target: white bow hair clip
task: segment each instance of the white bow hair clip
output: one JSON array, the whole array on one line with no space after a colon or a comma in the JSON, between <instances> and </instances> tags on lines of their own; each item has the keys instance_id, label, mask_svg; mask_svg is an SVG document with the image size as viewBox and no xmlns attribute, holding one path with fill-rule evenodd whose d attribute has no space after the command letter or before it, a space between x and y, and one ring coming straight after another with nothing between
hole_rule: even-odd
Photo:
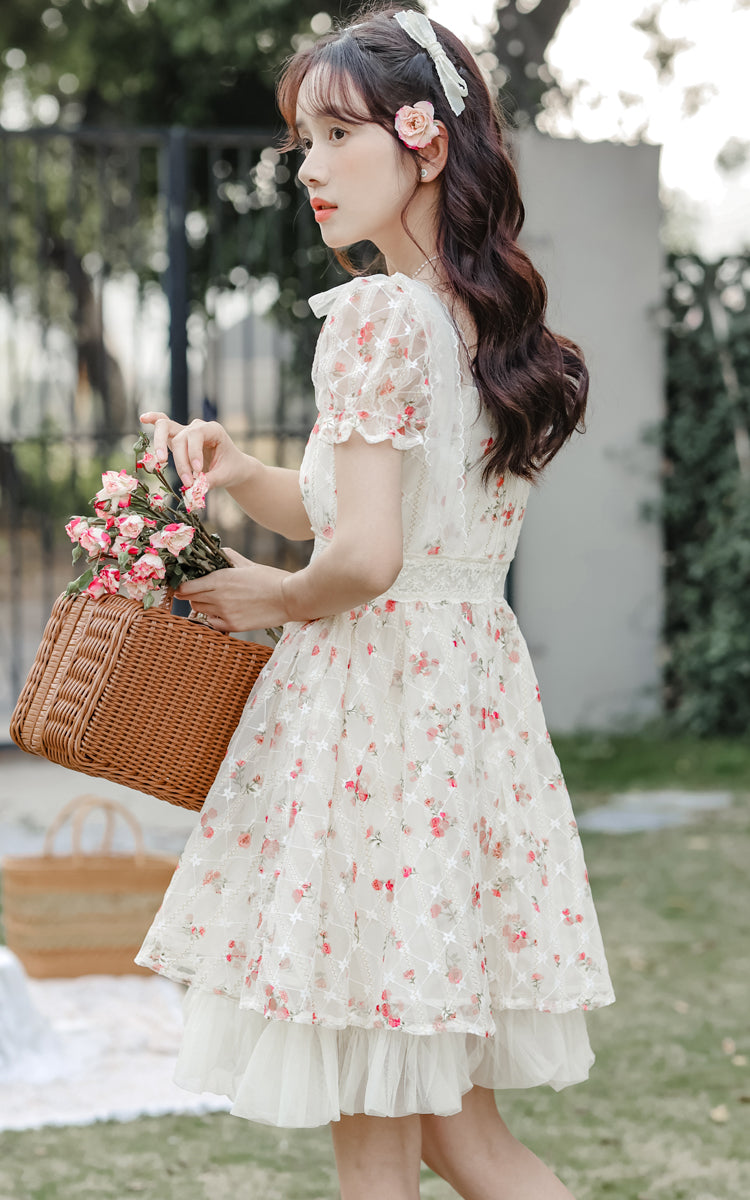
<instances>
[{"instance_id":1,"label":"white bow hair clip","mask_svg":"<svg viewBox=\"0 0 750 1200\"><path fill-rule=\"evenodd\" d=\"M394 18L411 38L430 54L446 97L454 114L458 115L466 108L462 99L468 95L468 85L460 75L436 36L430 21L424 15L412 10L396 12Z\"/></svg>"}]
</instances>

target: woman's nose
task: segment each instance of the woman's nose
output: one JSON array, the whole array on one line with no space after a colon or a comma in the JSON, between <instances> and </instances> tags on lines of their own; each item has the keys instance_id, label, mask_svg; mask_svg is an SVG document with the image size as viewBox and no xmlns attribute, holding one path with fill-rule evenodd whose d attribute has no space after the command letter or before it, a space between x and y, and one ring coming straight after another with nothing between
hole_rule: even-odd
<instances>
[{"instance_id":1,"label":"woman's nose","mask_svg":"<svg viewBox=\"0 0 750 1200\"><path fill-rule=\"evenodd\" d=\"M321 185L325 183L324 174L324 168L319 155L311 148L304 160L298 172L298 178L303 185L309 188L316 185Z\"/></svg>"}]
</instances>

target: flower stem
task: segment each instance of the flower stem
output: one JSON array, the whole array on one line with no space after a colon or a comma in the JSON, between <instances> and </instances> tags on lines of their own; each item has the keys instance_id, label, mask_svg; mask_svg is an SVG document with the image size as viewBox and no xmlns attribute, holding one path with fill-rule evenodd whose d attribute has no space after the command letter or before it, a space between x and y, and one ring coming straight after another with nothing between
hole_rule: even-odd
<instances>
[{"instance_id":1,"label":"flower stem","mask_svg":"<svg viewBox=\"0 0 750 1200\"><path fill-rule=\"evenodd\" d=\"M193 525L200 539L211 553L213 562L217 559L226 566L233 566L231 561L219 546L211 539L199 518L185 511L184 517L187 523ZM178 501L178 506L184 503L183 498L173 487L161 470L157 468L154 473L162 484Z\"/></svg>"}]
</instances>

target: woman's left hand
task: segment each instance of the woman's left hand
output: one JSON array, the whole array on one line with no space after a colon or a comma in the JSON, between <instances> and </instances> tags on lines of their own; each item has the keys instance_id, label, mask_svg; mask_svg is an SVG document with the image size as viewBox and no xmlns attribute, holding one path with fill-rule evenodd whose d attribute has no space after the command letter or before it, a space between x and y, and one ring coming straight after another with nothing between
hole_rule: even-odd
<instances>
[{"instance_id":1,"label":"woman's left hand","mask_svg":"<svg viewBox=\"0 0 750 1200\"><path fill-rule=\"evenodd\" d=\"M281 625L290 618L286 611L281 588L283 579L289 576L290 572L252 562L227 547L224 551L234 564L232 568L220 569L200 578L183 583L175 593L178 598L189 601L193 610L204 615L213 628L225 632L241 632Z\"/></svg>"}]
</instances>

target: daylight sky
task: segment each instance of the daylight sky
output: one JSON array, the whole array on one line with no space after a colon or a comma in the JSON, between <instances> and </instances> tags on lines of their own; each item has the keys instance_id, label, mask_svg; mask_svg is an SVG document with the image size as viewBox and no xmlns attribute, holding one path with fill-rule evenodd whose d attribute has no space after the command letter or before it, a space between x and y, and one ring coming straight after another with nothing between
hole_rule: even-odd
<instances>
[{"instance_id":1,"label":"daylight sky","mask_svg":"<svg viewBox=\"0 0 750 1200\"><path fill-rule=\"evenodd\" d=\"M693 43L675 59L674 82L660 85L652 66L644 57L650 41L630 23L652 7L648 0L574 0L547 54L548 64L561 83L569 85L580 79L587 85L573 112L573 121L547 123L548 131L560 135L599 139L630 140L646 119L648 123L647 139L662 144L661 176L665 188L678 190L688 198L688 206L695 211L704 244L715 253L750 243L750 168L748 164L728 177L715 167L716 156L731 139L750 142L750 5L747 0L663 0L662 27L667 36ZM480 44L494 11L494 0L429 0L428 12L475 46ZM694 115L685 115L684 89L701 87L704 102ZM642 102L625 108L618 93L642 97ZM535 6L535 0L527 0L529 10Z\"/></svg>"}]
</instances>

